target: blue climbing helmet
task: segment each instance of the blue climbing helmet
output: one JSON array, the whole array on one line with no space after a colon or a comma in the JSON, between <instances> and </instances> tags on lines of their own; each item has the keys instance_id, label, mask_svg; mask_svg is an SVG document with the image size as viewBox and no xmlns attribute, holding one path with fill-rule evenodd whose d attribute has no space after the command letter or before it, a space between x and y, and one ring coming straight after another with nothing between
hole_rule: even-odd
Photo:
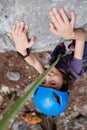
<instances>
[{"instance_id":1,"label":"blue climbing helmet","mask_svg":"<svg viewBox=\"0 0 87 130\"><path fill-rule=\"evenodd\" d=\"M34 94L34 103L36 107L41 113L51 116L55 116L61 114L66 108L68 104L69 98L68 92L62 92L52 88L47 88L42 86L38 86Z\"/></svg>"}]
</instances>

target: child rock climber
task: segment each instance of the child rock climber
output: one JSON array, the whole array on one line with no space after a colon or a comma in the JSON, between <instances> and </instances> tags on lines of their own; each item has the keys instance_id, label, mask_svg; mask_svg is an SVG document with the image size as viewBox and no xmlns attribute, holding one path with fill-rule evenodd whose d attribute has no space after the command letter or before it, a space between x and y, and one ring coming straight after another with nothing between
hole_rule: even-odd
<instances>
[{"instance_id":1,"label":"child rock climber","mask_svg":"<svg viewBox=\"0 0 87 130\"><path fill-rule=\"evenodd\" d=\"M62 58L56 65L49 73L45 78L41 84L36 90L34 96L34 102L37 109L41 112L47 115L54 116L55 116L62 113L65 109L67 106L69 98L67 91L70 86L71 82L76 80L81 77L82 73L83 73L82 68L82 61L85 43L86 36L86 32L83 29L79 28L75 29L74 27L75 21L75 15L73 11L70 13L71 17L71 19L68 18L66 13L64 9L63 8L57 9L58 8L53 8L50 12L50 14L52 21L50 24L50 30L55 34L64 38L65 39L69 40L70 39L75 41L74 52L74 54L68 55ZM45 69L41 63L40 62L29 49L33 45L35 40L34 35L29 41L28 38L28 25L27 25L23 22L19 22L18 24L13 26L12 31L12 33L15 45L18 52L23 58L27 62L39 72L39 74L43 73ZM62 43L55 48L51 56L50 65L56 60L58 54L62 53L63 54L64 54L66 50L64 44Z\"/></svg>"}]
</instances>

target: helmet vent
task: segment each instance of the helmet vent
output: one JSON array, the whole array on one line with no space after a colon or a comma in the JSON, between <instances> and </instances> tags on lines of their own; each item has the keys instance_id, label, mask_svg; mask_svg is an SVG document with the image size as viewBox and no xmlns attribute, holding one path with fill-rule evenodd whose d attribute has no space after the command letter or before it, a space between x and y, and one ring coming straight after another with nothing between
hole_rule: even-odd
<instances>
[{"instance_id":1,"label":"helmet vent","mask_svg":"<svg viewBox=\"0 0 87 130\"><path fill-rule=\"evenodd\" d=\"M38 88L37 88L34 93L34 95L36 95L38 90Z\"/></svg>"},{"instance_id":2,"label":"helmet vent","mask_svg":"<svg viewBox=\"0 0 87 130\"><path fill-rule=\"evenodd\" d=\"M60 105L61 103L60 98L58 96L54 91L53 93L53 99L59 103Z\"/></svg>"}]
</instances>

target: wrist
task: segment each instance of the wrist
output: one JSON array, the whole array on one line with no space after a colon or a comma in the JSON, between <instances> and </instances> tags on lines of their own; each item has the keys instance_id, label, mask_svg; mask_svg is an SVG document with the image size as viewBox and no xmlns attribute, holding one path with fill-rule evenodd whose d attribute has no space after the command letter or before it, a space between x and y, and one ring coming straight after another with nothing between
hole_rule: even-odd
<instances>
[{"instance_id":1,"label":"wrist","mask_svg":"<svg viewBox=\"0 0 87 130\"><path fill-rule=\"evenodd\" d=\"M24 56L27 55L27 50L21 50L23 51L18 51L20 54Z\"/></svg>"},{"instance_id":2,"label":"wrist","mask_svg":"<svg viewBox=\"0 0 87 130\"><path fill-rule=\"evenodd\" d=\"M30 54L30 48L28 48L24 51L17 52L20 56L23 60L24 59L27 58Z\"/></svg>"},{"instance_id":3,"label":"wrist","mask_svg":"<svg viewBox=\"0 0 87 130\"><path fill-rule=\"evenodd\" d=\"M78 29L74 29L74 34L73 32L74 36L73 34L72 39L80 41L85 41L86 39L86 31L85 30L81 28L76 28Z\"/></svg>"}]
</instances>

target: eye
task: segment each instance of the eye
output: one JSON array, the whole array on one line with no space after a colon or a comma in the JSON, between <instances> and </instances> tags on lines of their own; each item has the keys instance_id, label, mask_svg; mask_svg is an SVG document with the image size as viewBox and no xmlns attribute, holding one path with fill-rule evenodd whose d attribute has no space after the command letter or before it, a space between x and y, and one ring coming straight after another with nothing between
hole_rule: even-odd
<instances>
[{"instance_id":1,"label":"eye","mask_svg":"<svg viewBox=\"0 0 87 130\"><path fill-rule=\"evenodd\" d=\"M41 84L45 84L45 80L43 80Z\"/></svg>"},{"instance_id":2,"label":"eye","mask_svg":"<svg viewBox=\"0 0 87 130\"><path fill-rule=\"evenodd\" d=\"M52 85L56 85L56 82L55 81L51 81L50 84Z\"/></svg>"}]
</instances>

